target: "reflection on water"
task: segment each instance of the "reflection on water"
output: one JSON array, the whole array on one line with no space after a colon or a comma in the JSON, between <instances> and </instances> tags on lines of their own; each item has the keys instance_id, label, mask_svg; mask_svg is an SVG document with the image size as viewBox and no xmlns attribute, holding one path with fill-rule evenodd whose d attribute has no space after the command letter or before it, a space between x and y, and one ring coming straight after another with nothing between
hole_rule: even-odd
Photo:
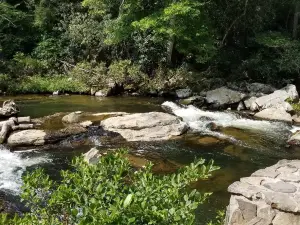
<instances>
[{"instance_id":1,"label":"reflection on water","mask_svg":"<svg viewBox=\"0 0 300 225\"><path fill-rule=\"evenodd\" d=\"M57 176L59 170L66 168L72 156L88 151L91 146L96 146L103 151L117 147L127 146L131 149L132 159L136 164L140 165L145 162L144 158L156 162L156 172L171 173L181 166L188 164L198 158L213 159L221 169L215 172L213 177L207 180L197 182L192 186L200 191L215 192L208 201L197 210L197 224L202 225L215 216L215 210L224 209L229 200L229 195L226 190L229 185L244 176L248 176L257 169L269 166L284 158L300 158L300 151L287 149L285 142L288 137L290 127L282 123L276 123L264 121L256 121L243 118L237 114L225 112L206 112L192 107L187 111L179 109L176 114L189 122L194 129L193 133L167 142L145 143L127 143L117 137L113 139L106 136L90 135L84 145L71 143L61 148L56 147L38 155L25 153L11 153L7 150L0 152L0 189L9 186L13 188L16 184L19 188L21 175L24 170L37 164L42 163L48 173L53 177ZM94 112L111 112L115 111L132 112L162 111L160 106L162 99L116 97L112 98L98 98L86 96L66 96L58 97L23 96L15 98L21 106L22 115L29 115L33 117L39 117L61 112L81 111ZM213 121L220 127L215 132L207 128L207 124ZM4 177L3 167L13 166ZM15 185L7 182L15 180ZM6 185L2 180L7 180Z\"/></svg>"}]
</instances>

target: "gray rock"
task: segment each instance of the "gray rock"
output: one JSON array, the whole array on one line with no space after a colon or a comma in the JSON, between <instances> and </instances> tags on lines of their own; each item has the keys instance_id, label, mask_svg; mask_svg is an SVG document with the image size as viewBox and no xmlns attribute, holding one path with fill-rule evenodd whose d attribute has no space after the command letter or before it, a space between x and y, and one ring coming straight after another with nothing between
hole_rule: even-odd
<instances>
[{"instance_id":1,"label":"gray rock","mask_svg":"<svg viewBox=\"0 0 300 225\"><path fill-rule=\"evenodd\" d=\"M19 113L20 112L18 107L14 101L12 100L8 100L3 102L2 108L0 108L0 117L8 117L13 116Z\"/></svg>"},{"instance_id":2,"label":"gray rock","mask_svg":"<svg viewBox=\"0 0 300 225\"><path fill-rule=\"evenodd\" d=\"M118 133L122 136L128 141L148 141L167 140L174 136L178 136L186 132L188 128L187 124L183 122L176 117L167 113L155 112L149 113L140 113L132 114L110 118L101 121L101 125L106 130Z\"/></svg>"},{"instance_id":3,"label":"gray rock","mask_svg":"<svg viewBox=\"0 0 300 225\"><path fill-rule=\"evenodd\" d=\"M184 89L180 89L176 90L176 97L181 99L183 98L187 98L191 96L192 94L192 90L188 88Z\"/></svg>"},{"instance_id":4,"label":"gray rock","mask_svg":"<svg viewBox=\"0 0 300 225\"><path fill-rule=\"evenodd\" d=\"M81 119L83 115L83 112L79 111L75 112L73 112L67 115L62 118L62 122L67 123L76 123L80 122Z\"/></svg>"},{"instance_id":5,"label":"gray rock","mask_svg":"<svg viewBox=\"0 0 300 225\"><path fill-rule=\"evenodd\" d=\"M297 132L291 136L287 142L289 145L300 146L300 133L299 131Z\"/></svg>"},{"instance_id":6,"label":"gray rock","mask_svg":"<svg viewBox=\"0 0 300 225\"><path fill-rule=\"evenodd\" d=\"M291 84L288 85L282 89L280 90L283 90L287 92L288 96L289 99L293 101L297 101L299 100L299 96L295 85Z\"/></svg>"},{"instance_id":7,"label":"gray rock","mask_svg":"<svg viewBox=\"0 0 300 225\"><path fill-rule=\"evenodd\" d=\"M241 101L238 106L237 109L239 111L247 109L246 108L243 102L244 101Z\"/></svg>"},{"instance_id":8,"label":"gray rock","mask_svg":"<svg viewBox=\"0 0 300 225\"><path fill-rule=\"evenodd\" d=\"M259 83L251 83L246 85L248 92L258 93L269 94L275 91L276 89L270 85Z\"/></svg>"},{"instance_id":9,"label":"gray rock","mask_svg":"<svg viewBox=\"0 0 300 225\"><path fill-rule=\"evenodd\" d=\"M111 89L107 88L109 89L103 89L96 92L95 95L97 97L106 97L110 95Z\"/></svg>"},{"instance_id":10,"label":"gray rock","mask_svg":"<svg viewBox=\"0 0 300 225\"><path fill-rule=\"evenodd\" d=\"M95 149L97 148L92 148L92 149L88 151L88 152L83 155L84 157L84 159L87 163L92 164L93 164L93 165L98 163L99 162L99 158L102 156L99 151L100 150Z\"/></svg>"},{"instance_id":11,"label":"gray rock","mask_svg":"<svg viewBox=\"0 0 300 225\"><path fill-rule=\"evenodd\" d=\"M26 130L20 131L12 133L9 137L7 141L7 144L11 146L40 146L45 144L49 144L56 143L63 140L68 137L86 132L88 130L80 126L70 126L65 128L64 128L57 131L37 130L38 129Z\"/></svg>"},{"instance_id":12,"label":"gray rock","mask_svg":"<svg viewBox=\"0 0 300 225\"><path fill-rule=\"evenodd\" d=\"M33 130L26 130L17 132L10 135L7 141L8 145L13 146L19 146L28 145L37 146L44 145L47 134L45 131L41 130L31 129Z\"/></svg>"},{"instance_id":13,"label":"gray rock","mask_svg":"<svg viewBox=\"0 0 300 225\"><path fill-rule=\"evenodd\" d=\"M275 192L290 193L295 193L297 191L297 187L295 185L281 181L279 181L275 183L267 183L263 184L263 186Z\"/></svg>"},{"instance_id":14,"label":"gray rock","mask_svg":"<svg viewBox=\"0 0 300 225\"><path fill-rule=\"evenodd\" d=\"M88 127L92 126L93 122L91 121L84 121L80 123L80 127L81 126L85 128L89 128Z\"/></svg>"},{"instance_id":15,"label":"gray rock","mask_svg":"<svg viewBox=\"0 0 300 225\"><path fill-rule=\"evenodd\" d=\"M54 91L52 95L60 95L60 91Z\"/></svg>"},{"instance_id":16,"label":"gray rock","mask_svg":"<svg viewBox=\"0 0 300 225\"><path fill-rule=\"evenodd\" d=\"M246 109L250 109L251 106L253 102L256 102L254 101L258 98L256 97L252 97L248 99L244 101L244 102Z\"/></svg>"},{"instance_id":17,"label":"gray rock","mask_svg":"<svg viewBox=\"0 0 300 225\"><path fill-rule=\"evenodd\" d=\"M292 123L292 116L283 109L282 108L278 109L274 108L269 108L262 110L262 111L255 114L254 117L261 119L272 120L277 121L281 121L285 122Z\"/></svg>"},{"instance_id":18,"label":"gray rock","mask_svg":"<svg viewBox=\"0 0 300 225\"><path fill-rule=\"evenodd\" d=\"M230 202L227 208L226 215L225 225L296 225L300 224L300 175L300 160L280 160L277 164L258 171L252 174L251 177L243 178L238 182L236 182L229 186L228 190L231 194ZM295 178L297 175L298 179L289 179L291 178Z\"/></svg>"},{"instance_id":19,"label":"gray rock","mask_svg":"<svg viewBox=\"0 0 300 225\"><path fill-rule=\"evenodd\" d=\"M278 212L275 217L273 221L272 225L299 225L300 223L300 216L288 213L282 212Z\"/></svg>"},{"instance_id":20,"label":"gray rock","mask_svg":"<svg viewBox=\"0 0 300 225\"><path fill-rule=\"evenodd\" d=\"M244 99L246 95L240 92L236 91L234 91L225 87L222 87L211 91L209 91L206 93L206 97L207 103L211 104L215 104L221 106L228 105L236 103L238 103Z\"/></svg>"},{"instance_id":21,"label":"gray rock","mask_svg":"<svg viewBox=\"0 0 300 225\"><path fill-rule=\"evenodd\" d=\"M273 93L268 95L266 95L256 99L256 103L260 109L265 109L270 108L285 101L285 100L289 98L289 96L287 92L283 90L278 90Z\"/></svg>"},{"instance_id":22,"label":"gray rock","mask_svg":"<svg viewBox=\"0 0 300 225\"><path fill-rule=\"evenodd\" d=\"M296 113L292 118L295 125L300 125L300 115L299 117Z\"/></svg>"}]
</instances>

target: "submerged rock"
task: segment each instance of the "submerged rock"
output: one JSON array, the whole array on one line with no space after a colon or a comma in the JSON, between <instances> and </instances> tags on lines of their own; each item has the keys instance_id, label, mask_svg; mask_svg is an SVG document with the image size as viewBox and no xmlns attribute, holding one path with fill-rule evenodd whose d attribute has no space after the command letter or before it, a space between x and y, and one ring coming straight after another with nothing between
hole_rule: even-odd
<instances>
[{"instance_id":1,"label":"submerged rock","mask_svg":"<svg viewBox=\"0 0 300 225\"><path fill-rule=\"evenodd\" d=\"M300 178L299 174L300 168L300 160L283 160L272 166L255 172L250 177L242 178L228 187L228 191L232 194L229 205L227 208L225 225L252 225L256 224L267 225L296 225L300 224L300 207L299 199L300 193L299 184Z\"/></svg>"},{"instance_id":2,"label":"submerged rock","mask_svg":"<svg viewBox=\"0 0 300 225\"><path fill-rule=\"evenodd\" d=\"M292 116L288 113L287 113L285 109L281 108L275 109L277 108L269 108L262 110L262 111L255 114L254 117L261 119L272 120L277 121L281 121L285 122L292 123Z\"/></svg>"},{"instance_id":3,"label":"submerged rock","mask_svg":"<svg viewBox=\"0 0 300 225\"><path fill-rule=\"evenodd\" d=\"M183 122L175 116L166 113L158 112L151 112L149 113L138 113L109 118L105 120L101 121L101 126L106 130L118 133L122 136L128 141L150 141L167 140L174 136L178 136L184 133L188 130L187 124Z\"/></svg>"},{"instance_id":4,"label":"submerged rock","mask_svg":"<svg viewBox=\"0 0 300 225\"><path fill-rule=\"evenodd\" d=\"M222 87L211 91L208 91L206 94L206 99L207 103L222 107L229 106L227 105L238 103L244 99L246 95L240 92L236 91L234 91L225 87Z\"/></svg>"}]
</instances>

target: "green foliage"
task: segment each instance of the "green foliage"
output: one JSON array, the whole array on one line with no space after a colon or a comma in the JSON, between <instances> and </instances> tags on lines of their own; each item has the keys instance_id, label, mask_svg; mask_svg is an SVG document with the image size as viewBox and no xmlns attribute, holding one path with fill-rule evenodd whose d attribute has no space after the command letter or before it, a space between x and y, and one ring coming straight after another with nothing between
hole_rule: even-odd
<instances>
[{"instance_id":1,"label":"green foliage","mask_svg":"<svg viewBox=\"0 0 300 225\"><path fill-rule=\"evenodd\" d=\"M12 69L14 73L24 73L25 75L29 75L42 74L47 69L47 65L46 61L41 60L34 58L30 57L32 56L27 56L23 53L16 53L13 58L13 69Z\"/></svg>"},{"instance_id":2,"label":"green foliage","mask_svg":"<svg viewBox=\"0 0 300 225\"><path fill-rule=\"evenodd\" d=\"M145 79L143 84L141 88L141 91L147 93L158 93L162 91L174 91L177 89L184 88L188 86L193 86L192 83L193 82L192 77L192 73L188 72L186 69L181 67L177 69L170 69L163 67L159 67L155 72L155 73L154 77Z\"/></svg>"},{"instance_id":3,"label":"green foliage","mask_svg":"<svg viewBox=\"0 0 300 225\"><path fill-rule=\"evenodd\" d=\"M129 60L122 60L118 61L114 61L109 67L108 74L109 79L110 79L115 83L122 85L131 85L135 86L139 84L145 76L141 71L140 66L134 64Z\"/></svg>"},{"instance_id":4,"label":"green foliage","mask_svg":"<svg viewBox=\"0 0 300 225\"><path fill-rule=\"evenodd\" d=\"M200 160L182 169L178 173L171 175L155 175L151 172L152 164L147 165L146 167L140 170L134 171L125 156L126 152L122 150L115 153L110 153L105 156L101 157L99 162L94 165L89 165L81 158L76 158L73 163L73 169L68 171L61 171L62 180L57 183L50 180L49 176L44 174L42 170L38 170L25 176L22 197L32 211L21 218L17 216L13 219L7 219L3 214L0 218L6 224L22 225L47 224L122 224L126 225L131 224L137 225L142 224L159 224L163 225L176 224L193 224L195 217L194 211L200 203L201 205L211 193L200 193L195 190L191 191L187 189L190 183L200 179L206 179L218 168L214 166L212 162L205 165L205 160Z\"/></svg>"},{"instance_id":5,"label":"green foliage","mask_svg":"<svg viewBox=\"0 0 300 225\"><path fill-rule=\"evenodd\" d=\"M224 225L225 221L225 211L217 211L217 215L215 220L214 221L210 221L207 225Z\"/></svg>"},{"instance_id":6,"label":"green foliage","mask_svg":"<svg viewBox=\"0 0 300 225\"><path fill-rule=\"evenodd\" d=\"M107 82L107 68L103 62L98 64L93 65L93 63L85 62L81 62L76 65L70 72L70 76L74 78L88 87L97 86L104 87Z\"/></svg>"},{"instance_id":7,"label":"green foliage","mask_svg":"<svg viewBox=\"0 0 300 225\"><path fill-rule=\"evenodd\" d=\"M27 77L23 79L14 87L16 89L10 90L10 92L15 93L51 93L58 90L63 92L80 93L84 92L85 93L89 91L87 87L82 83L78 81L72 79L65 76L44 76L46 77L38 76L34 76L30 77Z\"/></svg>"}]
</instances>

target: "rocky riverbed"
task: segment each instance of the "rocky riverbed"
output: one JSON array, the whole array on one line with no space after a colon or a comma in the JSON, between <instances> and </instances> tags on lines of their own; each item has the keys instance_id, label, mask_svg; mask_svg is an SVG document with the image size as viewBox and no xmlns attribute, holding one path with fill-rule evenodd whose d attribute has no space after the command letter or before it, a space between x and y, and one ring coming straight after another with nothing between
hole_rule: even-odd
<instances>
[{"instance_id":1,"label":"rocky riverbed","mask_svg":"<svg viewBox=\"0 0 300 225\"><path fill-rule=\"evenodd\" d=\"M130 148L130 155L132 162L135 166L140 166L149 160L156 164L156 172L161 173L173 172L178 168L193 161L195 157L200 158L213 159L222 169L216 173L212 179L194 184L197 189L215 192L209 202L198 210L198 224L203 224L210 218L214 217L214 212L218 209L224 209L229 201L229 195L226 190L229 185L242 177L248 176L256 170L272 165L282 158L300 158L299 154L297 149L286 148L286 143L292 133L292 124L276 121L256 120L250 115L243 116L243 113L232 110L216 111L205 110L192 105L186 106L162 99L124 98L102 98L83 96L61 96L55 97L25 96L24 99L14 99L20 110L19 116L31 116L31 122L36 125L35 129L30 129L26 132L39 132L41 140L46 140L34 145L30 141L24 146L25 139L33 136L16 131L10 135L11 141L16 138L11 147L5 145L0 153L0 164L4 166L0 173L5 179L0 182L0 189L8 196L17 194L21 184L21 177L23 172L42 166L53 176L57 176L59 170L67 167L69 160L75 155L80 155L95 146L101 151L109 150L124 146ZM12 148L18 152L11 152ZM9 161L14 163L4 164Z\"/></svg>"}]
</instances>

